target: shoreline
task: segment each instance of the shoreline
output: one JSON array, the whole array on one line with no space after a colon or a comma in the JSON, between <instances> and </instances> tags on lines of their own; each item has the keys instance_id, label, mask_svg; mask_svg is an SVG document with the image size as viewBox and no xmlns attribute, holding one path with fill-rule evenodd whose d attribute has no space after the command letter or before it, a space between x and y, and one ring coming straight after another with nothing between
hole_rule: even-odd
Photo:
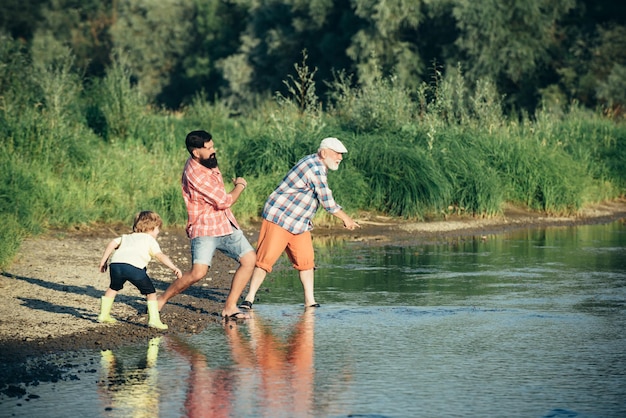
<instances>
[{"instance_id":1,"label":"shoreline","mask_svg":"<svg viewBox=\"0 0 626 418\"><path fill-rule=\"evenodd\" d=\"M125 345L141 342L161 334L194 334L221 322L219 313L226 297L237 264L219 253L214 257L213 267L205 278L171 300L162 310L162 321L170 326L165 332L146 327L145 298L132 286L128 285L118 294L111 314L119 321L115 325L98 324L99 299L108 285L108 274L99 273L97 267L103 250L111 238L128 230L127 226L103 226L98 228L67 231L52 231L43 236L25 240L14 262L0 276L0 356L2 363L20 361L32 356L85 349L112 349ZM363 228L353 231L332 227L317 226L313 231L314 239L353 242L363 245L414 245L438 243L475 236L487 237L530 228L602 224L626 218L626 198L587 207L578 216L564 217L547 216L508 206L502 216L491 218L475 218L468 216L452 216L445 220L429 222L413 222L380 216L356 217ZM181 229L164 230L159 239L163 251L183 270L190 268L189 241ZM163 292L173 278L170 272L154 260L147 269L159 293ZM255 244L258 233L258 225L243 227L251 243Z\"/></svg>"}]
</instances>

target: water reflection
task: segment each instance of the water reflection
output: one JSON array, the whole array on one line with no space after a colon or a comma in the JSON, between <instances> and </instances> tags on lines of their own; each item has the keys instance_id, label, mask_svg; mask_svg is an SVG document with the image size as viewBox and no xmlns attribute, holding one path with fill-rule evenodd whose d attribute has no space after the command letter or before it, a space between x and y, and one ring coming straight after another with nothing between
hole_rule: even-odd
<instances>
[{"instance_id":1,"label":"water reflection","mask_svg":"<svg viewBox=\"0 0 626 418\"><path fill-rule=\"evenodd\" d=\"M38 396L27 400L6 400L0 406L0 416L153 416L173 417L222 416L236 417L361 416L492 416L539 417L543 416L626 417L626 224L614 223L610 225L521 231L484 240L468 238L445 244L410 247L387 245L374 247L346 243L320 253L315 287L323 308L302 312L292 304L293 292L301 292L300 283L287 269L274 275L249 321L208 328L199 334L176 337L168 334L142 347L126 347L110 352L90 351L82 373L73 357L62 365L80 378L30 386L29 392ZM102 356L102 370L93 368L91 360L97 363Z\"/></svg>"},{"instance_id":2,"label":"water reflection","mask_svg":"<svg viewBox=\"0 0 626 418\"><path fill-rule=\"evenodd\" d=\"M167 347L185 359L190 368L185 403L185 415L190 417L260 415L293 417L309 416L312 407L314 380L314 309L306 309L289 331L286 339L280 336L277 329L253 311L250 319L241 324L231 321L224 323L223 328L230 354L232 364L211 367L206 355L202 351L180 337L166 336Z\"/></svg>"},{"instance_id":3,"label":"water reflection","mask_svg":"<svg viewBox=\"0 0 626 418\"><path fill-rule=\"evenodd\" d=\"M100 352L101 366L98 388L100 402L106 415L141 417L155 417L177 411L188 417L274 416L295 417L312 415L315 373L314 362L314 333L315 309L309 308L302 312L294 323L277 325L253 312L251 319L241 323L230 321L223 324L223 334L210 343L227 346L226 361L223 354L218 358L205 352L206 347L194 341L193 337L178 336L173 334L150 339L147 349L123 349L118 352L107 350ZM181 389L173 380L173 369L177 370L174 375L182 376L182 396L174 395L169 390L173 385L178 393ZM173 397L180 400L180 405L160 410L160 404L171 401ZM157 359L161 348L165 363L157 368ZM160 379L158 369L168 370Z\"/></svg>"},{"instance_id":4,"label":"water reflection","mask_svg":"<svg viewBox=\"0 0 626 418\"><path fill-rule=\"evenodd\" d=\"M101 351L101 378L98 384L98 391L106 411L115 411L119 416L140 417L154 417L159 416L158 372L156 365L161 337L150 339L146 353L136 359L136 363L128 365L111 350Z\"/></svg>"},{"instance_id":5,"label":"water reflection","mask_svg":"<svg viewBox=\"0 0 626 418\"><path fill-rule=\"evenodd\" d=\"M198 350L180 338L175 337L167 337L167 347L183 357L189 363L190 371L187 380L187 388L184 406L187 417L226 417L231 416L231 407L233 395L234 380L232 370L219 368L213 369L209 366L206 356Z\"/></svg>"},{"instance_id":6,"label":"water reflection","mask_svg":"<svg viewBox=\"0 0 626 418\"><path fill-rule=\"evenodd\" d=\"M255 315L248 323L250 338L248 346L253 352L256 366L260 374L261 382L259 395L263 402L262 409L283 416L305 416L311 408L314 374L314 309L306 309L294 327L291 334L285 342L275 335L272 328ZM244 340L233 338L239 336L229 331L229 340L234 353L236 347L246 347Z\"/></svg>"}]
</instances>

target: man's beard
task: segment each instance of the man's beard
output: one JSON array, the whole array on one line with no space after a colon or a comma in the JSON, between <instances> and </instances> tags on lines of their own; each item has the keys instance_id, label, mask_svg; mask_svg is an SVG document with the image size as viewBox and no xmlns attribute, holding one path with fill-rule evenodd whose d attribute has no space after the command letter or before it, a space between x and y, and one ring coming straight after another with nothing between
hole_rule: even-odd
<instances>
[{"instance_id":1,"label":"man's beard","mask_svg":"<svg viewBox=\"0 0 626 418\"><path fill-rule=\"evenodd\" d=\"M326 158L324 161L328 169L334 171L338 170L339 166L339 163L336 163L336 161L330 158Z\"/></svg>"},{"instance_id":2,"label":"man's beard","mask_svg":"<svg viewBox=\"0 0 626 418\"><path fill-rule=\"evenodd\" d=\"M200 160L200 163L207 168L212 169L217 167L218 166L218 162L216 156L214 152L209 158Z\"/></svg>"}]
</instances>

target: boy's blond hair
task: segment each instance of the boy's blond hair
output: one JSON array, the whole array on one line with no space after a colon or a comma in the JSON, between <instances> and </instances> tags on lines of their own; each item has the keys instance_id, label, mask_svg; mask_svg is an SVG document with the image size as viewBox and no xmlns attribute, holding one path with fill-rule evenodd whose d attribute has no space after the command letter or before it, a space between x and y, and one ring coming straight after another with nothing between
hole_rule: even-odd
<instances>
[{"instance_id":1,"label":"boy's blond hair","mask_svg":"<svg viewBox=\"0 0 626 418\"><path fill-rule=\"evenodd\" d=\"M150 232L151 231L158 227L161 228L162 224L162 220L160 216L155 212L151 211L140 211L135 217L133 225L133 232L140 233Z\"/></svg>"}]
</instances>

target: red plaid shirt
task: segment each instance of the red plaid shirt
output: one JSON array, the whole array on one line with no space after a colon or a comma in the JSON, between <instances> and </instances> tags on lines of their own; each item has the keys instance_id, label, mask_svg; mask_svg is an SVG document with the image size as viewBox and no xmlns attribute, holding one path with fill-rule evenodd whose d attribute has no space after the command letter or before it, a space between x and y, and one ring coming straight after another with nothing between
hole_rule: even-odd
<instances>
[{"instance_id":1,"label":"red plaid shirt","mask_svg":"<svg viewBox=\"0 0 626 418\"><path fill-rule=\"evenodd\" d=\"M221 172L218 168L208 169L191 157L187 160L182 177L182 193L187 207L188 221L186 229L188 237L191 239L202 236L224 236L233 233L233 225L238 229L240 228L230 208L233 203L233 197L226 192Z\"/></svg>"}]
</instances>

